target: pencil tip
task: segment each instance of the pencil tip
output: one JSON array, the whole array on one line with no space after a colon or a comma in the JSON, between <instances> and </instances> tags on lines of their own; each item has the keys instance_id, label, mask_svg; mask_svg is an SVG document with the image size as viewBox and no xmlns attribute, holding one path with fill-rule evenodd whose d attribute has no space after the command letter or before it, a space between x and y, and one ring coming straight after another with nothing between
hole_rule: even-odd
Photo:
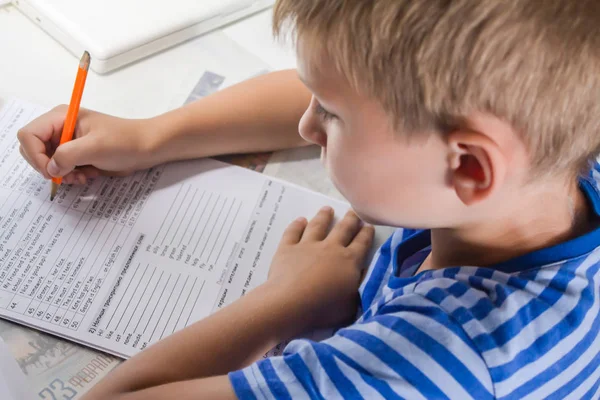
<instances>
[{"instance_id":1,"label":"pencil tip","mask_svg":"<svg viewBox=\"0 0 600 400\"><path fill-rule=\"evenodd\" d=\"M60 186L54 182L52 182L51 185L50 201L53 201L56 196L58 190L58 186Z\"/></svg>"},{"instance_id":2,"label":"pencil tip","mask_svg":"<svg viewBox=\"0 0 600 400\"><path fill-rule=\"evenodd\" d=\"M91 57L88 51L84 51L84 53L80 61L80 67L85 70L88 70L91 62Z\"/></svg>"}]
</instances>

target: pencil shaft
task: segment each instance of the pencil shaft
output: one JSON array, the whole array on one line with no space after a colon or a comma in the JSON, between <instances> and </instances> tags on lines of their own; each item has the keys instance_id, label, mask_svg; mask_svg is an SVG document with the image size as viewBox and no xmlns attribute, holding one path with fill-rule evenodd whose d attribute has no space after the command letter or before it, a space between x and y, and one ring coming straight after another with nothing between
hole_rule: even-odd
<instances>
[{"instance_id":1,"label":"pencil shaft","mask_svg":"<svg viewBox=\"0 0 600 400\"><path fill-rule=\"evenodd\" d=\"M86 80L91 60L90 54L86 51L85 51L80 61L72 94L60 139L59 146L72 140L75 130ZM63 182L61 177L56 177L51 180L53 184L52 189L55 195L59 185ZM51 195L52 200L54 196Z\"/></svg>"}]
</instances>

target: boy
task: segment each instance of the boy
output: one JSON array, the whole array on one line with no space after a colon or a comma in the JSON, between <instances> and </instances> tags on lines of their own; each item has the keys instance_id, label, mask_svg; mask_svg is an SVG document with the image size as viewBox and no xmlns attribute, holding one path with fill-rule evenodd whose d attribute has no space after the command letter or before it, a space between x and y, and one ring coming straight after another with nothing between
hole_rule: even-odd
<instances>
[{"instance_id":1,"label":"boy","mask_svg":"<svg viewBox=\"0 0 600 400\"><path fill-rule=\"evenodd\" d=\"M398 230L378 252L363 280L360 265L370 245L372 230L351 213L330 230L331 210L323 210L309 222L301 218L288 227L272 264L268 281L225 309L160 342L124 363L87 395L87 399L204 399L468 398L483 399L598 398L600 386L600 272L600 192L598 188L600 170L591 168L600 148L600 8L595 0L515 0L505 1L435 0L279 0L275 8L275 32L290 21L296 29L299 64L298 73L313 97L287 72L257 79L149 121L127 121L87 111L82 113L76 140L52 151L64 117L64 110L52 111L19 132L24 157L46 177L64 175L67 182L81 182L100 173L130 171L170 160L244 151L269 150L302 144L292 131L304 105L310 103L299 124L301 137L322 147L322 159L334 182L363 220L413 229ZM301 340L291 341L283 356L255 362L271 345L323 326L345 326L331 338L318 343ZM359 284L360 318L354 319Z\"/></svg>"}]
</instances>

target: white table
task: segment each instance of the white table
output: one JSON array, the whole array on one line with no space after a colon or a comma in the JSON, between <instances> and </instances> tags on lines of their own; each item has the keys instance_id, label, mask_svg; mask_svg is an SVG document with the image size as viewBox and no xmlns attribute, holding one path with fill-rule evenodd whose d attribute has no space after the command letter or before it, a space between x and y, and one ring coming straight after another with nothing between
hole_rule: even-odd
<instances>
[{"instance_id":1,"label":"white table","mask_svg":"<svg viewBox=\"0 0 600 400\"><path fill-rule=\"evenodd\" d=\"M172 99L180 90L190 90L198 78L199 67L208 62L199 51L194 51L202 37L167 50L106 75L99 75L90 70L82 106L121 116L134 118L152 116L173 108ZM69 102L78 60L65 49L26 18L11 5L0 8L0 88L0 99L14 96L49 106ZM271 69L295 68L294 51L275 42L271 35L270 25L271 11L267 10L207 35L227 37L235 45L244 47L269 65Z\"/></svg>"}]
</instances>

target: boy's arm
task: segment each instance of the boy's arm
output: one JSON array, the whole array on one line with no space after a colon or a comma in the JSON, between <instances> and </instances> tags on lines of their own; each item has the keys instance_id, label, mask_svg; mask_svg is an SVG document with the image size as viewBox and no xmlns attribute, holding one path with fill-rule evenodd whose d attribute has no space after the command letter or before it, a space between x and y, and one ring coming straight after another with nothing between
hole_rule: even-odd
<instances>
[{"instance_id":1,"label":"boy's arm","mask_svg":"<svg viewBox=\"0 0 600 400\"><path fill-rule=\"evenodd\" d=\"M299 79L295 70L287 70L260 76L216 93L208 97L157 117L152 120L154 135L152 147L157 157L153 163L231 153L269 151L309 144L298 135L298 124L310 101L311 94Z\"/></svg>"},{"instance_id":2,"label":"boy's arm","mask_svg":"<svg viewBox=\"0 0 600 400\"><path fill-rule=\"evenodd\" d=\"M251 79L183 107L150 119L132 120L119 118L84 109L80 112L73 140L56 149L62 130L67 106L58 107L36 119L19 131L20 150L24 158L45 177L65 176L65 183L84 183L85 179L96 176L100 173L123 173L150 167L168 161L214 156L220 154L275 150L308 144L298 135L298 123L310 100L310 93L297 77L296 71L288 70L269 74ZM83 167L73 171L76 166Z\"/></svg>"},{"instance_id":3,"label":"boy's arm","mask_svg":"<svg viewBox=\"0 0 600 400\"><path fill-rule=\"evenodd\" d=\"M258 359L283 338L293 325L290 320L292 316L286 315L283 309L277 306L277 293L268 286L255 289L242 298L214 314L181 331L170 336L148 348L121 365L88 393L85 399L163 399L170 398L185 399L185 393L192 398L231 399L236 398L226 373L245 367ZM213 377L206 379L197 379L202 377Z\"/></svg>"},{"instance_id":4,"label":"boy's arm","mask_svg":"<svg viewBox=\"0 0 600 400\"><path fill-rule=\"evenodd\" d=\"M328 233L333 217L332 209L324 209L308 223L300 218L289 226L274 257L267 282L216 313L156 343L127 361L112 372L86 395L85 399L139 399L180 398L179 394L189 392L197 398L231 399L234 393L226 374L250 365L277 344L309 330L340 325L350 320L356 313L358 287L364 258L372 243L373 227L363 227L355 214L349 213Z\"/></svg>"}]
</instances>

